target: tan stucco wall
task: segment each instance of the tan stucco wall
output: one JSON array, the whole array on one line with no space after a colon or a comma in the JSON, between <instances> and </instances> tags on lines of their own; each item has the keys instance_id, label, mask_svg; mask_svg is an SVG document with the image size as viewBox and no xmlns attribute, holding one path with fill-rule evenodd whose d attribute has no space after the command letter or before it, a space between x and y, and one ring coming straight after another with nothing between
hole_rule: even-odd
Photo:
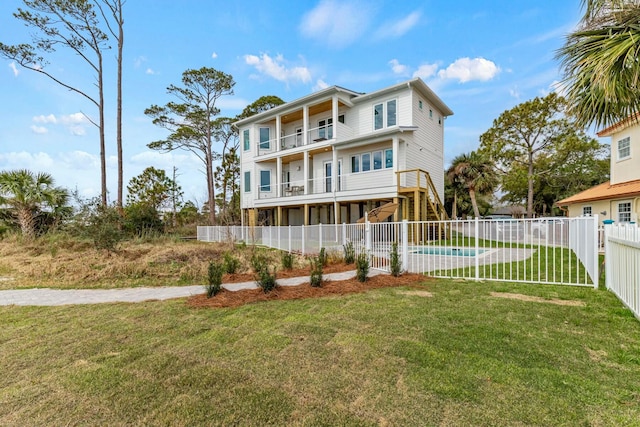
<instances>
[{"instance_id":1,"label":"tan stucco wall","mask_svg":"<svg viewBox=\"0 0 640 427\"><path fill-rule=\"evenodd\" d=\"M611 184L616 184L640 179L640 168L638 168L640 156L640 125L635 125L616 133L611 136L611 154L610 177ZM623 160L618 159L618 142L626 137L630 137L630 157Z\"/></svg>"},{"instance_id":2,"label":"tan stucco wall","mask_svg":"<svg viewBox=\"0 0 640 427\"><path fill-rule=\"evenodd\" d=\"M575 204L568 207L568 217L575 217L583 215L583 207L587 206L591 206L593 215L598 215L600 224L601 222L607 219L613 219L614 221L618 221L618 203L623 202L631 202L632 211L631 214L631 221L638 223L638 219L640 216L640 197L631 198L599 201ZM601 214L606 211L606 215Z\"/></svg>"}]
</instances>

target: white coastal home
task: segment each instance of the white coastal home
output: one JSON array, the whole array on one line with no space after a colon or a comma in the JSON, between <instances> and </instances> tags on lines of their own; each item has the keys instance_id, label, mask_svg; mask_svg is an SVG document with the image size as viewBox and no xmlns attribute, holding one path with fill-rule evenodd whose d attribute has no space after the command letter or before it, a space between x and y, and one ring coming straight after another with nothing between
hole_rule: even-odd
<instances>
[{"instance_id":1,"label":"white coastal home","mask_svg":"<svg viewBox=\"0 0 640 427\"><path fill-rule=\"evenodd\" d=\"M240 137L241 197L242 220L244 225L298 225L354 223L372 208L394 201L399 206L392 218L414 220L443 219L446 215L441 202L444 191L444 119L454 113L421 79L417 78L370 93L360 93L337 86L330 87L237 122Z\"/></svg>"}]
</instances>

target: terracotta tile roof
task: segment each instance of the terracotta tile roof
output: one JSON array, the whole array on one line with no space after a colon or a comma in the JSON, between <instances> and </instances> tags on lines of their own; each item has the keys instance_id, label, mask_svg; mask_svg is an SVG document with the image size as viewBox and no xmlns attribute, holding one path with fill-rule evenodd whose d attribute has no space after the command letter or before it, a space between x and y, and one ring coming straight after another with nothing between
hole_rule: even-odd
<instances>
[{"instance_id":1,"label":"terracotta tile roof","mask_svg":"<svg viewBox=\"0 0 640 427\"><path fill-rule=\"evenodd\" d=\"M605 137L610 136L615 133L623 130L633 125L640 123L640 112L638 112L629 116L625 119L618 122L596 133L600 137Z\"/></svg>"},{"instance_id":2,"label":"terracotta tile roof","mask_svg":"<svg viewBox=\"0 0 640 427\"><path fill-rule=\"evenodd\" d=\"M579 203L592 201L612 199L617 199L627 197L640 197L640 180L636 180L612 185L611 186L609 181L598 185L557 202L556 205L563 206Z\"/></svg>"}]
</instances>

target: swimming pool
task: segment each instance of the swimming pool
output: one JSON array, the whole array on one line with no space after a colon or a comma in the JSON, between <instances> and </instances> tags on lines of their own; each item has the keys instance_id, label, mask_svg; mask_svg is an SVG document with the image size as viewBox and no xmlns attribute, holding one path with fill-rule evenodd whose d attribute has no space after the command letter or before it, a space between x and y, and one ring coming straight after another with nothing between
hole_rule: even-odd
<instances>
[{"instance_id":1,"label":"swimming pool","mask_svg":"<svg viewBox=\"0 0 640 427\"><path fill-rule=\"evenodd\" d=\"M472 249L462 248L464 249L445 247L418 247L411 251L411 252L415 254L432 255L455 256L467 257L471 257L482 254L487 251L484 249L480 249L476 251L476 249Z\"/></svg>"}]
</instances>

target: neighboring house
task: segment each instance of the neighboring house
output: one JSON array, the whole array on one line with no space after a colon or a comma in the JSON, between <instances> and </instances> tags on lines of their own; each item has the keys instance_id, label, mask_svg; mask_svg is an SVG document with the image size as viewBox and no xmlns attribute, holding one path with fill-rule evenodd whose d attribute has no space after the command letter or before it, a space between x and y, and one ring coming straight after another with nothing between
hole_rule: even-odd
<instances>
[{"instance_id":1,"label":"neighboring house","mask_svg":"<svg viewBox=\"0 0 640 427\"><path fill-rule=\"evenodd\" d=\"M335 85L237 122L240 137L242 222L246 225L297 225L354 223L368 211L388 202L396 202L400 206L393 218L414 220L441 219L446 216L441 201L444 190L444 119L454 113L421 79L417 78L370 93L362 94Z\"/></svg>"},{"instance_id":2,"label":"neighboring house","mask_svg":"<svg viewBox=\"0 0 640 427\"><path fill-rule=\"evenodd\" d=\"M611 146L610 181L601 184L555 203L559 206L568 208L568 213L570 217L599 214L601 221L611 219L618 223L637 222L640 211L640 121L640 113L598 132L598 137L604 137L611 136Z\"/></svg>"}]
</instances>

